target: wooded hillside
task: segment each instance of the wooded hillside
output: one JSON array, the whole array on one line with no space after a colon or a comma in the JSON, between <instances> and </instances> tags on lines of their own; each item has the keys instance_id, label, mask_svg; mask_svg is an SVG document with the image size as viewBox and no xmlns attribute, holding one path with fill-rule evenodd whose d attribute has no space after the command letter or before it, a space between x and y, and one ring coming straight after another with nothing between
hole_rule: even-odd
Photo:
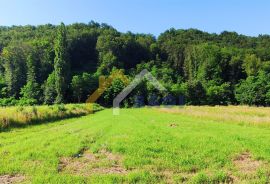
<instances>
[{"instance_id":1,"label":"wooded hillside","mask_svg":"<svg viewBox=\"0 0 270 184\"><path fill-rule=\"evenodd\" d=\"M168 94L177 99L178 95L183 95L187 104L200 105L225 105L229 104L270 105L270 35L261 35L257 37L251 37L225 31L220 34L211 34L194 29L184 30L169 29L157 37L147 34L121 33L109 25L92 22L88 24L82 24L78 23L66 26L62 24L57 26L52 25L0 27L0 105L24 105L84 102L87 98L98 86L98 76L103 75L108 76L112 71L122 70L130 80L143 69L149 70L168 90ZM153 99L158 103L165 103L163 94L159 94L155 88L145 81L125 100L124 105L129 106L138 105L139 101L146 104ZM116 79L99 100L102 105L108 106L112 105L112 100L125 86L123 82Z\"/></svg>"}]
</instances>

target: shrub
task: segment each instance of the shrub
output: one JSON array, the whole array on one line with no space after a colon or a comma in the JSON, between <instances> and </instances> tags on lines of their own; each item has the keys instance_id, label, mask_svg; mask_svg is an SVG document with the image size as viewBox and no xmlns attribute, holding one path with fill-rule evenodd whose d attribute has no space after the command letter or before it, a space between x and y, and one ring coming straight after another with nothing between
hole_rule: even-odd
<instances>
[{"instance_id":1,"label":"shrub","mask_svg":"<svg viewBox=\"0 0 270 184\"><path fill-rule=\"evenodd\" d=\"M13 97L9 97L11 98L4 98L0 99L0 106L4 107L9 106L13 106L18 104L18 100L17 100Z\"/></svg>"},{"instance_id":2,"label":"shrub","mask_svg":"<svg viewBox=\"0 0 270 184\"><path fill-rule=\"evenodd\" d=\"M221 85L212 85L207 88L207 99L209 104L212 105L228 105L230 103L232 94L230 89L230 85L229 83L225 83Z\"/></svg>"}]
</instances>

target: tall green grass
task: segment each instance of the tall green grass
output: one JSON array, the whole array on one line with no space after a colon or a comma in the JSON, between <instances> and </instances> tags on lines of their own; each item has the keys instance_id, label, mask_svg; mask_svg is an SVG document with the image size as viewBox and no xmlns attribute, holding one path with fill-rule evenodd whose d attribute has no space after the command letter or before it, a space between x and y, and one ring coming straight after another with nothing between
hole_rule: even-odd
<instances>
[{"instance_id":1,"label":"tall green grass","mask_svg":"<svg viewBox=\"0 0 270 184\"><path fill-rule=\"evenodd\" d=\"M18 127L27 125L32 124L37 124L42 122L46 122L58 120L68 118L81 116L85 115L90 114L103 109L102 107L96 104L68 104L67 105L63 105L41 106L30 106L26 107L22 106L12 107L4 107L0 108L0 130L7 129L5 128L12 127Z\"/></svg>"}]
</instances>

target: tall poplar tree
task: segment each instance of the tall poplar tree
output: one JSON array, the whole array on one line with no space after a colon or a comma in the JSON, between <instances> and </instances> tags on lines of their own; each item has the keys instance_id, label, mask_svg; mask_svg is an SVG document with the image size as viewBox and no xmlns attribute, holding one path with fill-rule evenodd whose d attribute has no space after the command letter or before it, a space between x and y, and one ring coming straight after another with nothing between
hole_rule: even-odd
<instances>
[{"instance_id":1,"label":"tall poplar tree","mask_svg":"<svg viewBox=\"0 0 270 184\"><path fill-rule=\"evenodd\" d=\"M58 29L57 36L55 44L55 57L54 61L55 81L55 86L57 95L56 98L55 103L59 104L60 103L64 103L64 101L65 93L67 89L68 79L69 69L68 56L67 45L66 28L63 22Z\"/></svg>"}]
</instances>

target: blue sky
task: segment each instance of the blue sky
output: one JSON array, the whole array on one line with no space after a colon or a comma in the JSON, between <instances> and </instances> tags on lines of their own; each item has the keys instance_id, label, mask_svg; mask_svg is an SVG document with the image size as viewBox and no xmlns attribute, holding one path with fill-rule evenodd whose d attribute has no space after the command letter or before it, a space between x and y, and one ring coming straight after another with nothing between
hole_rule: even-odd
<instances>
[{"instance_id":1,"label":"blue sky","mask_svg":"<svg viewBox=\"0 0 270 184\"><path fill-rule=\"evenodd\" d=\"M122 32L130 31L138 33L151 33L157 36L158 35L171 27L184 29L191 28L196 28L205 31L219 33L224 30L233 31L243 34L254 36L261 34L270 34L270 0L0 0L0 25L10 26L11 25L24 25L28 24L35 25L43 24L47 23L58 24L62 21L67 24L78 22L82 22L87 23L91 20L108 23Z\"/></svg>"}]
</instances>

